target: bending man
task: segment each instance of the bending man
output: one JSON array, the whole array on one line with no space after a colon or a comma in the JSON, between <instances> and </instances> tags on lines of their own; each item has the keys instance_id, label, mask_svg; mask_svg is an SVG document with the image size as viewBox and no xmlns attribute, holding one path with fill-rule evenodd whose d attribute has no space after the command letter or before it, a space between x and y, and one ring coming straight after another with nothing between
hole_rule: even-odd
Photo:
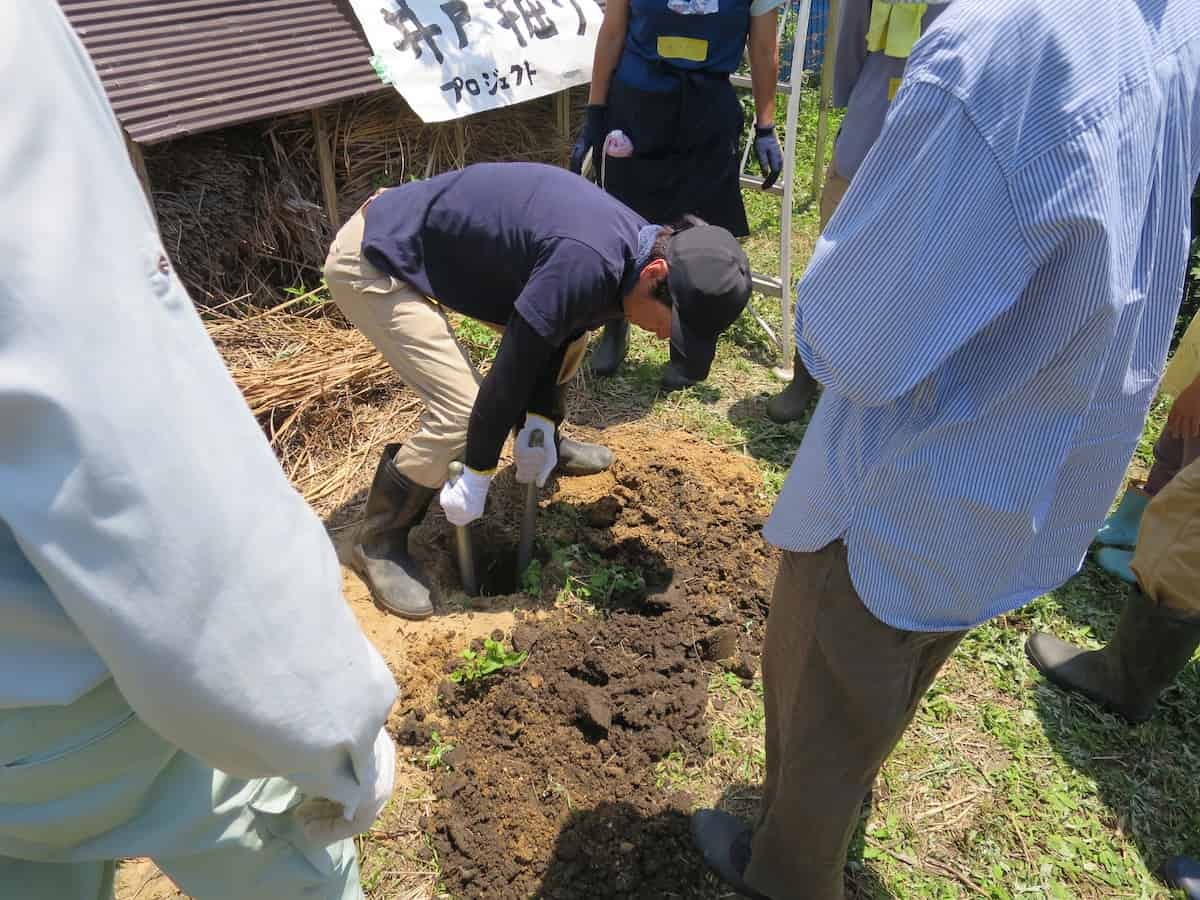
<instances>
[{"instance_id":1,"label":"bending man","mask_svg":"<svg viewBox=\"0 0 1200 900\"><path fill-rule=\"evenodd\" d=\"M748 259L729 232L691 218L671 227L651 224L581 177L551 166L522 163L482 164L385 191L370 200L341 230L331 248L324 270L333 298L346 316L370 338L426 406L417 432L404 443L387 445L377 469L353 552L353 566L381 605L407 618L427 618L433 611L427 579L406 548L409 531L421 520L433 495L445 483L449 464L465 454L465 475L442 490L441 502L451 523L462 526L480 517L506 434L523 421L515 451L518 480L543 484L555 467L568 474L594 474L612 463L608 448L574 442L562 436L563 386L579 367L589 330L623 318L671 342L673 352L707 375L719 336L744 310L751 288ZM492 368L482 380L454 336L446 308L504 330ZM532 446L534 432L542 432L543 448Z\"/></svg>"}]
</instances>

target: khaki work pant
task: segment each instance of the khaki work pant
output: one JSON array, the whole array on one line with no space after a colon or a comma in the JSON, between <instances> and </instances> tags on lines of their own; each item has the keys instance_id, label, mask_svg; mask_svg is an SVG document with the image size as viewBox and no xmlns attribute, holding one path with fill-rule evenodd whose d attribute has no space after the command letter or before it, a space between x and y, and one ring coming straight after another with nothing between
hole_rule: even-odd
<instances>
[{"instance_id":1,"label":"khaki work pant","mask_svg":"<svg viewBox=\"0 0 1200 900\"><path fill-rule=\"evenodd\" d=\"M393 462L405 476L426 487L437 488L446 480L450 463L461 458L465 446L468 423L481 379L464 348L458 343L443 308L405 282L379 271L360 253L365 221L363 207L339 231L327 256L324 272L333 299L344 314L377 348L402 379L419 397L425 407L416 431L397 452ZM587 334L570 345L559 373L560 385L573 377L586 353Z\"/></svg>"},{"instance_id":2,"label":"khaki work pant","mask_svg":"<svg viewBox=\"0 0 1200 900\"><path fill-rule=\"evenodd\" d=\"M894 629L875 618L861 602L851 582L845 545L839 540L814 553L785 552L777 574L764 643L763 668L766 721L766 775L761 808L745 878L754 889L774 899L837 900L843 896L843 868L863 802L879 770L915 714L919 702L965 632L913 632Z\"/></svg>"},{"instance_id":3,"label":"khaki work pant","mask_svg":"<svg viewBox=\"0 0 1200 900\"><path fill-rule=\"evenodd\" d=\"M1131 565L1137 577L1142 592L1158 605L1190 617L1200 615L1200 460L1196 460L1177 474L1152 499L1144 512Z\"/></svg>"}]
</instances>

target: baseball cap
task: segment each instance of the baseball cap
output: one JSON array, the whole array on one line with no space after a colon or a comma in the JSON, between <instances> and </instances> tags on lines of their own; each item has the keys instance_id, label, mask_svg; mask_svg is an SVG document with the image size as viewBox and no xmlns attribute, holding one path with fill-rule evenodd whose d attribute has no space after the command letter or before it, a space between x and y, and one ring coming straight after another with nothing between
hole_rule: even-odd
<instances>
[{"instance_id":1,"label":"baseball cap","mask_svg":"<svg viewBox=\"0 0 1200 900\"><path fill-rule=\"evenodd\" d=\"M716 350L717 337L738 318L748 302L751 292L750 262L737 241L725 228L702 224L680 232L669 241L666 257L669 268L667 279L673 305L671 338L672 358L682 362L689 377L699 381L707 378Z\"/></svg>"}]
</instances>

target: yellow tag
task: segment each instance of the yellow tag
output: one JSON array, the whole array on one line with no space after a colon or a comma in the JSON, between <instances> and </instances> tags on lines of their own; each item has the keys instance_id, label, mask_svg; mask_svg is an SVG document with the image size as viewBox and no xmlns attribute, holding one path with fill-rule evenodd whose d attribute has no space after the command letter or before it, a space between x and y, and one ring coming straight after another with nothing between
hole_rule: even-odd
<instances>
[{"instance_id":1,"label":"yellow tag","mask_svg":"<svg viewBox=\"0 0 1200 900\"><path fill-rule=\"evenodd\" d=\"M884 49L886 42L887 28L891 11L892 3L885 0L874 0L871 7L869 27L866 38L868 52L878 52Z\"/></svg>"},{"instance_id":2,"label":"yellow tag","mask_svg":"<svg viewBox=\"0 0 1200 900\"><path fill-rule=\"evenodd\" d=\"M888 24L886 44L884 51L887 55L894 58L907 59L920 36L922 20L928 6L923 3L894 3L892 9Z\"/></svg>"},{"instance_id":3,"label":"yellow tag","mask_svg":"<svg viewBox=\"0 0 1200 900\"><path fill-rule=\"evenodd\" d=\"M889 102L894 99L901 85L902 79L900 78L893 78L889 80L888 91L888 98Z\"/></svg>"},{"instance_id":4,"label":"yellow tag","mask_svg":"<svg viewBox=\"0 0 1200 900\"><path fill-rule=\"evenodd\" d=\"M657 40L657 52L663 59L676 59L694 62L703 62L707 60L708 40L677 36L660 36Z\"/></svg>"},{"instance_id":5,"label":"yellow tag","mask_svg":"<svg viewBox=\"0 0 1200 900\"><path fill-rule=\"evenodd\" d=\"M868 52L883 52L894 58L906 59L920 36L922 20L929 6L924 2L890 2L886 0L873 0L866 42Z\"/></svg>"}]
</instances>

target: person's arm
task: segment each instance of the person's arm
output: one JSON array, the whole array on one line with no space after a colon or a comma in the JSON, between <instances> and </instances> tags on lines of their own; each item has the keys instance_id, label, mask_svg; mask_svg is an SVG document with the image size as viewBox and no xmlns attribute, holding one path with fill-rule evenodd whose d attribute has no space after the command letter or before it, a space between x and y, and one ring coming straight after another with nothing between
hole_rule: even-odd
<instances>
[{"instance_id":1,"label":"person's arm","mask_svg":"<svg viewBox=\"0 0 1200 900\"><path fill-rule=\"evenodd\" d=\"M588 101L589 105L603 106L607 104L612 75L618 65L625 42L628 24L629 0L608 0L599 32L594 53L592 73Z\"/></svg>"},{"instance_id":2,"label":"person's arm","mask_svg":"<svg viewBox=\"0 0 1200 900\"><path fill-rule=\"evenodd\" d=\"M544 338L518 313L514 312L506 328L491 367L482 381L469 421L465 462L467 467L484 474L495 469L501 450L510 430L521 423L525 413L532 411L551 419L543 385L553 380L561 364L566 345L556 347Z\"/></svg>"},{"instance_id":3,"label":"person's arm","mask_svg":"<svg viewBox=\"0 0 1200 900\"><path fill-rule=\"evenodd\" d=\"M589 247L570 239L556 242L537 265L514 304L514 310L492 366L481 385L470 417L465 462L468 467L483 474L494 469L508 431L520 423L525 412L534 412L556 421L552 394L546 387L556 382L572 329L565 324L576 310L595 307L597 298L614 297L619 289L619 278L608 270L602 257Z\"/></svg>"},{"instance_id":4,"label":"person's arm","mask_svg":"<svg viewBox=\"0 0 1200 900\"><path fill-rule=\"evenodd\" d=\"M902 87L880 136L823 233L797 290L795 329L798 351L812 375L830 390L863 405L885 405L906 393L1016 301L1037 266L1018 223L1007 181L994 156L956 98L929 84L917 83Z\"/></svg>"},{"instance_id":5,"label":"person's arm","mask_svg":"<svg viewBox=\"0 0 1200 900\"><path fill-rule=\"evenodd\" d=\"M748 42L752 90L756 112L755 121L759 127L774 127L776 98L779 68L777 27L778 23L778 8L772 8L764 12L751 15Z\"/></svg>"},{"instance_id":6,"label":"person's arm","mask_svg":"<svg viewBox=\"0 0 1200 900\"><path fill-rule=\"evenodd\" d=\"M0 221L0 518L62 609L103 662L134 711L163 738L210 765L240 777L286 776L307 793L342 804L349 815L369 801L375 742L395 696L394 681L342 598L340 566L321 522L288 482L169 262L94 69L56 4L0 5L0 79L23 87L6 99L6 128L0 134L0 207L14 213Z\"/></svg>"}]
</instances>

